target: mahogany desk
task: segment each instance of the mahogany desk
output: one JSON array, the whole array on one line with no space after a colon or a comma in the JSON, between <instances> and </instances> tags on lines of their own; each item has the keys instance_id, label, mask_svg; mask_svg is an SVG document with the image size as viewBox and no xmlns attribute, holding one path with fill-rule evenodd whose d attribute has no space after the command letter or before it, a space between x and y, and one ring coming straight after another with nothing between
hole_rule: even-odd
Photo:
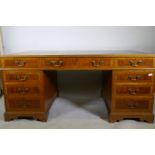
<instances>
[{"instance_id":1,"label":"mahogany desk","mask_svg":"<svg viewBox=\"0 0 155 155\"><path fill-rule=\"evenodd\" d=\"M155 72L155 54L151 53L114 51L100 52L95 52L91 54L84 53L82 54L72 54L68 53L64 55L60 53L55 53L58 55L43 54L39 53L33 55L28 53L16 54L1 56L0 61L0 68L2 72L4 96L5 98L5 120L7 121L21 117L31 117L34 119L42 121L47 121L49 108L57 95L58 95L57 84L57 70L99 70L103 71L103 82L101 95L105 100L109 114L109 121L112 122L126 118L131 119L139 119L143 121L152 122L154 121L153 109L154 89L155 80L154 76Z\"/></svg>"}]
</instances>

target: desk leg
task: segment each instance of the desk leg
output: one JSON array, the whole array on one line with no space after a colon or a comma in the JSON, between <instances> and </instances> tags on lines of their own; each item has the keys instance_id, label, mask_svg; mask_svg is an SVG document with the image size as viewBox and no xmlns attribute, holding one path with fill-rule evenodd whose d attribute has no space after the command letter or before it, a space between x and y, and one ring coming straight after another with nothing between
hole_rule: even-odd
<instances>
[{"instance_id":1,"label":"desk leg","mask_svg":"<svg viewBox=\"0 0 155 155\"><path fill-rule=\"evenodd\" d=\"M23 94L19 95L15 98L12 94L7 95L6 90L4 95L5 97L5 106L6 112L4 113L5 121L8 121L13 120L19 118L30 118L41 121L45 122L48 118L48 113L50 108L53 103L54 100L57 95L57 73L54 71L36 71L38 70L32 72L40 75L39 81L33 83L29 81L26 81L22 82L25 86L26 85L28 84L31 88L31 84L34 85L36 85L36 89L37 87L39 91L37 95L32 93ZM16 72L12 72L10 73L16 75ZM6 84L8 83L3 82L3 83L6 88ZM14 84L21 84L21 82L16 83ZM26 74L27 72L31 72L29 71L28 71L24 73Z\"/></svg>"},{"instance_id":2,"label":"desk leg","mask_svg":"<svg viewBox=\"0 0 155 155\"><path fill-rule=\"evenodd\" d=\"M109 122L114 122L119 121L125 119L137 119L141 121L145 121L151 123L154 121L153 108L153 96L152 90L148 95L144 95L134 94L136 95L128 94L124 95L117 93L117 89L121 84L122 89L126 90L128 87L129 86L133 86L133 85L139 88L139 85L144 87L145 89L146 85L145 82L133 81L127 81L128 79L125 81L127 82L121 81L117 81L116 77L119 75L120 71L116 70L112 70L114 71L104 71L103 74L103 88L102 95L106 103L109 114ZM148 83L151 91L153 88L153 84L154 85L151 80ZM134 69L132 72L130 69L130 74L135 73ZM126 73L129 71L127 70L123 72L122 70L121 73Z\"/></svg>"}]
</instances>

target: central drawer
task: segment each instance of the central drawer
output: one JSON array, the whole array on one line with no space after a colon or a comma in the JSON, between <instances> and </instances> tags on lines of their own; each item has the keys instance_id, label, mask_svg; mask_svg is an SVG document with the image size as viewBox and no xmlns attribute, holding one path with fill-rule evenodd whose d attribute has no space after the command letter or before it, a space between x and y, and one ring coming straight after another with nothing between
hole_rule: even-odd
<instances>
[{"instance_id":1,"label":"central drawer","mask_svg":"<svg viewBox=\"0 0 155 155\"><path fill-rule=\"evenodd\" d=\"M77 66L84 69L103 69L110 68L112 66L112 62L110 58L100 57L81 57L79 58L78 58L77 62Z\"/></svg>"},{"instance_id":2,"label":"central drawer","mask_svg":"<svg viewBox=\"0 0 155 155\"><path fill-rule=\"evenodd\" d=\"M50 58L44 58L42 61L42 65L44 68L57 69L74 68L75 67L77 60L77 58L73 57L74 58L70 57L52 57Z\"/></svg>"},{"instance_id":3,"label":"central drawer","mask_svg":"<svg viewBox=\"0 0 155 155\"><path fill-rule=\"evenodd\" d=\"M111 67L111 60L110 58L98 57L53 57L51 58L44 58L43 62L42 63L43 68L58 69L56 70L61 69L82 69L80 70L87 69L100 69L104 68Z\"/></svg>"},{"instance_id":4,"label":"central drawer","mask_svg":"<svg viewBox=\"0 0 155 155\"><path fill-rule=\"evenodd\" d=\"M6 100L6 110L9 111L14 111L12 112L19 111L40 111L41 109L41 99L37 97L21 97L15 98L11 97L7 97Z\"/></svg>"},{"instance_id":5,"label":"central drawer","mask_svg":"<svg viewBox=\"0 0 155 155\"><path fill-rule=\"evenodd\" d=\"M128 96L138 96L142 95L140 96L147 95L152 95L152 86L150 85L116 85L116 95L119 95L123 96L121 95Z\"/></svg>"},{"instance_id":6,"label":"central drawer","mask_svg":"<svg viewBox=\"0 0 155 155\"><path fill-rule=\"evenodd\" d=\"M12 84L6 84L5 87L5 94L8 95L16 95L21 96L30 95L28 96L33 95L37 95L41 94L41 88L37 85L39 84L33 84L29 83L23 84L14 83Z\"/></svg>"}]
</instances>

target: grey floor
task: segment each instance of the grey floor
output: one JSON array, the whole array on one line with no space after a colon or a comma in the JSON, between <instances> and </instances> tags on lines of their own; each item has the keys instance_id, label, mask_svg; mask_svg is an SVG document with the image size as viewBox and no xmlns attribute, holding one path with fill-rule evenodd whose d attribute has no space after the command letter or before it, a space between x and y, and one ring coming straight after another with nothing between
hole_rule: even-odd
<instances>
[{"instance_id":1,"label":"grey floor","mask_svg":"<svg viewBox=\"0 0 155 155\"><path fill-rule=\"evenodd\" d=\"M3 96L0 100L0 128L7 128L11 129L16 128L22 129L29 128L35 128L33 129L40 128L44 128L49 129L47 128L66 129L76 129L74 128L83 129L93 129L98 128L96 129L111 128L137 128L135 129L144 128L155 128L155 123L151 124L149 123L141 122L134 120L125 120L118 122L113 123L109 123L107 120L107 111L104 102L101 98L97 98L93 100L81 103L76 103L68 99L62 97L56 98L53 105L50 110L49 115L48 121L46 122L41 122L33 120L25 119L18 119L13 121L7 122L5 122L3 117L4 109L4 105Z\"/></svg>"}]
</instances>

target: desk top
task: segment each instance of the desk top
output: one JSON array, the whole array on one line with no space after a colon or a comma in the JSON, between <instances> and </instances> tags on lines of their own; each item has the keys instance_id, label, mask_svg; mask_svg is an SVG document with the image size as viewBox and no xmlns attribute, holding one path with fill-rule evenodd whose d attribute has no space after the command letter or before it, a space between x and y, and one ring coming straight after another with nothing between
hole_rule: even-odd
<instances>
[{"instance_id":1,"label":"desk top","mask_svg":"<svg viewBox=\"0 0 155 155\"><path fill-rule=\"evenodd\" d=\"M48 57L57 56L88 56L96 56L111 57L115 56L113 57L132 56L149 56L147 57L155 56L155 52L145 52L139 51L123 50L85 50L81 51L75 50L70 50L66 51L33 51L21 52L15 53L15 52L2 55L0 56L3 57L14 57L18 56L23 57L39 57L50 56Z\"/></svg>"},{"instance_id":2,"label":"desk top","mask_svg":"<svg viewBox=\"0 0 155 155\"><path fill-rule=\"evenodd\" d=\"M10 69L14 68L21 69L29 69L27 68L33 69L62 70L98 70L96 69L101 70L105 69L109 70L116 69L123 69L121 68L128 69L135 68L155 69L155 53L132 51L118 51L112 50L114 51L110 51L106 50L108 51L65 51L67 52L61 51L52 52L34 52L14 53L10 54L2 56L1 55L0 63L2 70L5 69Z\"/></svg>"}]
</instances>

